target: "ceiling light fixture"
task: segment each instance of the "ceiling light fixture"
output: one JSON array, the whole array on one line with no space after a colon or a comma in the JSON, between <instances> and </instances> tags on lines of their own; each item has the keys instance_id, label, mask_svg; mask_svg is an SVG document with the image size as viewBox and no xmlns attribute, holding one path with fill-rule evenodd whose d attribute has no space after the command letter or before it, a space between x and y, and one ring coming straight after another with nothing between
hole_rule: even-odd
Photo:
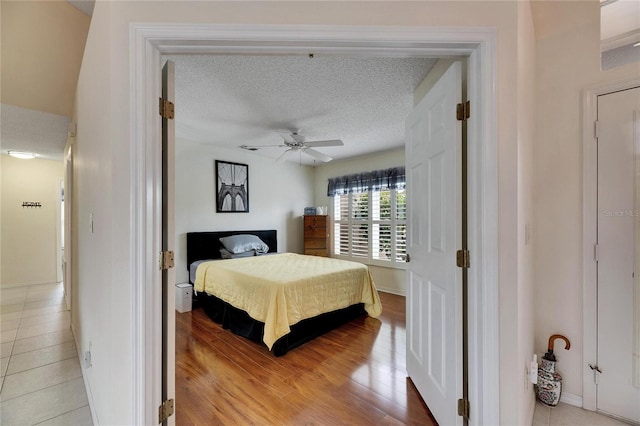
<instances>
[{"instance_id":1,"label":"ceiling light fixture","mask_svg":"<svg viewBox=\"0 0 640 426\"><path fill-rule=\"evenodd\" d=\"M634 47L640 47L640 42L638 42L632 45Z\"/></svg>"},{"instance_id":2,"label":"ceiling light fixture","mask_svg":"<svg viewBox=\"0 0 640 426\"><path fill-rule=\"evenodd\" d=\"M37 156L36 154L32 152L28 152L16 151L9 150L7 155L14 157L14 158L25 159L32 159L36 157Z\"/></svg>"}]
</instances>

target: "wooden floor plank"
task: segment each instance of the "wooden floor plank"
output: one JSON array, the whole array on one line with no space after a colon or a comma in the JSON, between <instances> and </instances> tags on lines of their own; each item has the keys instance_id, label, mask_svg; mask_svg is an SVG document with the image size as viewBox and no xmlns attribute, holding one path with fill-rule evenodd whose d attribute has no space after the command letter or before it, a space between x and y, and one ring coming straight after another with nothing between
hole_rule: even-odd
<instances>
[{"instance_id":1,"label":"wooden floor plank","mask_svg":"<svg viewBox=\"0 0 640 426\"><path fill-rule=\"evenodd\" d=\"M431 425L435 423L427 408L406 376L405 359L405 297L380 292L384 313L378 318L360 317L293 350L281 357L275 357L265 347L235 335L209 319L202 309L176 314L176 425L336 425L340 424L363 425Z\"/></svg>"}]
</instances>

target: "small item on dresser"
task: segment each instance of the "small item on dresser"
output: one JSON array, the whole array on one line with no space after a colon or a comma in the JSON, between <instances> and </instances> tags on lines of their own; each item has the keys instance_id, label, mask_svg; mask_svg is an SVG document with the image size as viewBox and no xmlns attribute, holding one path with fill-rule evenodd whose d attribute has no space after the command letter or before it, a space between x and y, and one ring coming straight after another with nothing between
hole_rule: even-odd
<instances>
[{"instance_id":1,"label":"small item on dresser","mask_svg":"<svg viewBox=\"0 0 640 426\"><path fill-rule=\"evenodd\" d=\"M304 214L305 216L310 215L315 215L317 210L316 211L316 207L305 207L304 210Z\"/></svg>"}]
</instances>

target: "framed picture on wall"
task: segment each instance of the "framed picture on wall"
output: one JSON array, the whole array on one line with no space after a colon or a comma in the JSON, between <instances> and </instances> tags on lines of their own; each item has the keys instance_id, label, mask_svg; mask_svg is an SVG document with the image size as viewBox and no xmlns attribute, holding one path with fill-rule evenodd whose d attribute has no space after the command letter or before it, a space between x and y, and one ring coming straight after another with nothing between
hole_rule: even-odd
<instances>
[{"instance_id":1,"label":"framed picture on wall","mask_svg":"<svg viewBox=\"0 0 640 426\"><path fill-rule=\"evenodd\" d=\"M228 213L249 212L248 165L230 162L215 160L216 188L216 211L219 213Z\"/></svg>"}]
</instances>

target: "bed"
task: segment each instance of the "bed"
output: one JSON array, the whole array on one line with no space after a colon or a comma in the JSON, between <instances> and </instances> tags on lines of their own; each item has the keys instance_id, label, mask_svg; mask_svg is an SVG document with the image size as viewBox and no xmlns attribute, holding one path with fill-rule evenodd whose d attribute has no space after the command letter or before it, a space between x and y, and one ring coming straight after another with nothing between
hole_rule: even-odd
<instances>
[{"instance_id":1,"label":"bed","mask_svg":"<svg viewBox=\"0 0 640 426\"><path fill-rule=\"evenodd\" d=\"M198 300L210 318L235 333L266 346L278 357L292 349L328 331L365 314L376 318L382 310L378 294L368 269L365 265L336 259L307 256L290 253L277 253L276 230L266 231L239 231L187 233L187 255L188 265L199 262L194 280L194 288L198 294ZM236 234L257 236L268 245L268 254L224 260L220 260L221 238Z\"/></svg>"}]
</instances>

